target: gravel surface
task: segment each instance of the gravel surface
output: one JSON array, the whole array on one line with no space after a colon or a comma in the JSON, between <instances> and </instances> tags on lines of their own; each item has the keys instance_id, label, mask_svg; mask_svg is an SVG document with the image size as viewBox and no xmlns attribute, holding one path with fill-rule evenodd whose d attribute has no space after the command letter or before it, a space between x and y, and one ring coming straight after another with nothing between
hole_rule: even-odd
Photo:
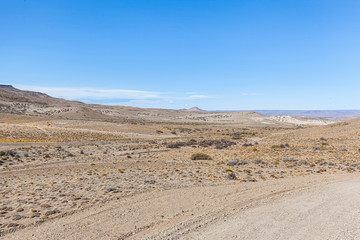
<instances>
[{"instance_id":1,"label":"gravel surface","mask_svg":"<svg viewBox=\"0 0 360 240\"><path fill-rule=\"evenodd\" d=\"M156 190L112 201L105 204L51 220L39 225L17 230L13 233L5 235L3 239L355 239L359 239L360 207L360 179L358 174L346 174L321 175L255 182L239 183L216 186L201 186L185 187L167 190Z\"/></svg>"}]
</instances>

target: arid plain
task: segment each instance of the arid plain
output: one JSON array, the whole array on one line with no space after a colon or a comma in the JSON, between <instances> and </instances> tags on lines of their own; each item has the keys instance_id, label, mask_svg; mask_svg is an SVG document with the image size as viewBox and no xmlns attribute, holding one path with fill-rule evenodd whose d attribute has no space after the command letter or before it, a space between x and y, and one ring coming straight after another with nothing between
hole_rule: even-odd
<instances>
[{"instance_id":1,"label":"arid plain","mask_svg":"<svg viewBox=\"0 0 360 240\"><path fill-rule=\"evenodd\" d=\"M253 210L252 221L259 222L264 216L255 211L258 206L307 191L322 192L329 184L354 183L356 187L360 169L360 119L338 122L329 120L286 117L266 117L255 112L217 113L197 110L171 110L92 105L52 98L43 94L18 90L9 86L0 87L0 188L0 234L3 239L173 239L181 238L196 239L241 239L280 239L289 235L281 235L285 231L279 227L278 234L263 238L253 234L260 229L241 230L241 226L236 227L240 235L219 232L211 233L212 228L227 220L237 222L235 217ZM264 222L259 228L266 233L267 226ZM340 239L357 239L354 234ZM296 239L305 239L305 232ZM344 196L349 193L333 192ZM282 207L272 202L274 208ZM305 210L311 213L312 207Z\"/></svg>"}]
</instances>

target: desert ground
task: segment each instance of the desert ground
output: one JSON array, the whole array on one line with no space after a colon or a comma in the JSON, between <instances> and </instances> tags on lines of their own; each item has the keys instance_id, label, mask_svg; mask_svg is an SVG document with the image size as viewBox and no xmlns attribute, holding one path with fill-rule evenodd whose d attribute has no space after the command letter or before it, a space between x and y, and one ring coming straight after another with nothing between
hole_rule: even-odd
<instances>
[{"instance_id":1,"label":"desert ground","mask_svg":"<svg viewBox=\"0 0 360 240\"><path fill-rule=\"evenodd\" d=\"M5 239L359 239L360 167L360 120L356 119L340 122L326 120L285 117L266 117L253 112L225 113L211 113L195 111L128 108L124 107L84 106L79 103L45 106L35 102L20 103L6 100L3 96L0 117L0 238Z\"/></svg>"}]
</instances>

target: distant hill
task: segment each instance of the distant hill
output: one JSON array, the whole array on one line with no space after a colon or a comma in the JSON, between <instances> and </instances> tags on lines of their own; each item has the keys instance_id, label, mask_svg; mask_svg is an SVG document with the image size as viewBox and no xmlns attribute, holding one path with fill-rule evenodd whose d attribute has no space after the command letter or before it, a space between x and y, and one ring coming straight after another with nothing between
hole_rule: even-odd
<instances>
[{"instance_id":1,"label":"distant hill","mask_svg":"<svg viewBox=\"0 0 360 240\"><path fill-rule=\"evenodd\" d=\"M197 112L202 112L206 113L208 111L199 108L197 107L193 107L189 109L186 109L186 111Z\"/></svg>"}]
</instances>

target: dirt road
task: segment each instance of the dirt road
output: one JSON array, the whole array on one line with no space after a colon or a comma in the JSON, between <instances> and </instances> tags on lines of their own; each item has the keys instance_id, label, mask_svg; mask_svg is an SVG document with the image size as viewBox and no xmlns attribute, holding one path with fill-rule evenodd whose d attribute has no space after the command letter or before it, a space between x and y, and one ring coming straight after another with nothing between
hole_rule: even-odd
<instances>
[{"instance_id":1,"label":"dirt road","mask_svg":"<svg viewBox=\"0 0 360 240\"><path fill-rule=\"evenodd\" d=\"M37 226L30 227L5 235L2 239L360 239L360 176L355 173L345 175L322 175L303 177L298 177L252 183L235 183L231 182L227 185L200 187L191 187L159 191L152 191L117 200L102 206L94 207L75 214L66 216L46 222Z\"/></svg>"},{"instance_id":2,"label":"dirt road","mask_svg":"<svg viewBox=\"0 0 360 240\"><path fill-rule=\"evenodd\" d=\"M296 192L290 192L281 198L273 199L269 199L220 223L208 227L192 234L186 237L188 239L309 239L360 239L360 178L354 178L322 185Z\"/></svg>"}]
</instances>

